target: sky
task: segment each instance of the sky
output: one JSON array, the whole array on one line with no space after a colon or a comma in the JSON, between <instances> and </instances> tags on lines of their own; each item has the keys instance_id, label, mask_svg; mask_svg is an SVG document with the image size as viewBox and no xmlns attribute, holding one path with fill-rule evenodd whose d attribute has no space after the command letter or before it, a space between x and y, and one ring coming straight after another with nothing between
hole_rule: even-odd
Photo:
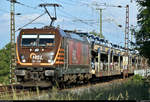
<instances>
[{"instance_id":1,"label":"sky","mask_svg":"<svg viewBox=\"0 0 150 102\"><path fill-rule=\"evenodd\" d=\"M79 30L85 32L89 32L93 30L94 30L99 33L100 29L99 18L99 11L95 9L97 8L101 8L103 9L102 22L102 31L105 38L106 39L115 44L118 44L124 46L125 23L126 13L126 9L124 8L128 3L129 7L129 25L137 25L137 19L138 9L137 5L135 1L131 2L131 0L16 0L19 2L26 5L23 5L15 4L15 12L17 13L21 13L21 15L16 15L15 18L15 28L16 30L20 28L40 15L44 12L44 8L42 8L38 7L39 4L44 3L57 3L61 5L61 7L57 8L57 19L54 23L54 27L59 25L62 29L73 30ZM10 42L10 2L6 0L0 0L0 49L4 47L6 44ZM41 17L35 21L31 24L23 28L35 28L33 27L40 28L51 23L48 15L46 13L45 15ZM97 6L95 5L96 3L102 5L106 4L107 5L112 5L116 6L121 5L124 7L122 8L103 6ZM48 9L53 16L54 12L53 14L53 8L48 8ZM15 35L18 36L19 32L18 30ZM119 28L118 25L122 25L122 28Z\"/></svg>"}]
</instances>

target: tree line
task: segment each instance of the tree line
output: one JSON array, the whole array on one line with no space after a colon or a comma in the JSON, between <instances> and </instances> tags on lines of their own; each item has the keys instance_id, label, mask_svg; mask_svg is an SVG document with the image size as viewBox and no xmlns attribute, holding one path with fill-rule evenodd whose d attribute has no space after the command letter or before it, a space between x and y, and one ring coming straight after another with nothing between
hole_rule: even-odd
<instances>
[{"instance_id":1,"label":"tree line","mask_svg":"<svg viewBox=\"0 0 150 102\"><path fill-rule=\"evenodd\" d=\"M0 49L0 83L8 83L9 81L9 75L10 61L10 44L11 43L7 44L4 48Z\"/></svg>"},{"instance_id":2,"label":"tree line","mask_svg":"<svg viewBox=\"0 0 150 102\"><path fill-rule=\"evenodd\" d=\"M137 0L138 5L140 8L138 10L139 14L137 16L138 30L137 28L135 33L136 43L137 47L136 47L140 53L140 55L141 55L149 59L149 63L150 61L150 0Z\"/></svg>"}]
</instances>

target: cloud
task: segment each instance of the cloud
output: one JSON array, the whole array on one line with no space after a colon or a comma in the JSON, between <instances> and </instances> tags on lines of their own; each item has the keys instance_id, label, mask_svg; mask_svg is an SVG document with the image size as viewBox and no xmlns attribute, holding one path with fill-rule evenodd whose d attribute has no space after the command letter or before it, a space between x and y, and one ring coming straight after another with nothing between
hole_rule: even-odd
<instances>
[{"instance_id":1,"label":"cloud","mask_svg":"<svg viewBox=\"0 0 150 102\"><path fill-rule=\"evenodd\" d=\"M57 20L54 24L57 26L58 25L63 28L66 29L80 29L86 31L91 31L94 29L99 32L99 25L97 24L95 24L93 28L93 26L90 26L81 22L72 22L73 19L75 19L75 17L85 20L86 19L93 19L97 21L98 21L99 16L99 12L95 9L98 8L91 3L95 2L100 3L105 3L109 5L113 4L114 5L121 5L125 6L128 4L129 4L130 10L130 24L136 25L136 14L138 13L136 5L136 3L130 3L130 0L88 0L84 1L78 0L77 3L78 5L67 5L61 10L57 12ZM8 41L9 43L10 33L10 14L8 13L1 13L0 18L0 48L6 44ZM106 18L114 19L118 24L122 24L124 29L125 21L125 9L115 8L109 8L104 7L107 9L103 10L103 19L108 19ZM30 13L35 11L32 10L27 8L26 9L22 8L21 8L18 10L16 7L16 11L19 11L21 10L26 14L19 16L17 16L15 17L16 21L16 29L20 28L21 27L26 24L40 15L38 12L36 13ZM107 35L108 40L118 39L117 38L117 34L122 37L122 36L124 32L121 30L119 30L113 22L107 23L109 22L103 22L103 33ZM50 24L50 20L47 14L45 14L45 15L35 21L31 24L25 27L25 28L42 27L45 25L49 25ZM89 7L85 5L80 5L81 4L82 4L85 3L89 4L90 7ZM39 1L35 0L36 4L40 3ZM65 11L69 13L67 14L64 12L61 11ZM27 1L26 1L23 3L27 3ZM8 6L8 4L5 4L4 2L4 4ZM119 40L124 40L123 38ZM2 4L0 4L3 8ZM31 3L34 5L36 5L32 3L34 2ZM72 14L74 17L71 16ZM18 33L17 31L16 36ZM69 15L70 17L68 18ZM114 37L113 35L114 33Z\"/></svg>"}]
</instances>

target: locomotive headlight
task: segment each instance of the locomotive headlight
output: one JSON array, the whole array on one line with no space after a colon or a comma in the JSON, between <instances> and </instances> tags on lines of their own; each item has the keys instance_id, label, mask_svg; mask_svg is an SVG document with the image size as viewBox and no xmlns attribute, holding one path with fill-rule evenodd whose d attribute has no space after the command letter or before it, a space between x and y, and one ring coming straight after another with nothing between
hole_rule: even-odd
<instances>
[{"instance_id":1,"label":"locomotive headlight","mask_svg":"<svg viewBox=\"0 0 150 102\"><path fill-rule=\"evenodd\" d=\"M53 60L54 52L51 52L47 54L48 58L47 62L48 60L48 64L49 63L53 64L55 62Z\"/></svg>"},{"instance_id":2,"label":"locomotive headlight","mask_svg":"<svg viewBox=\"0 0 150 102\"><path fill-rule=\"evenodd\" d=\"M54 52L50 52L49 55L48 63L49 61L50 63L54 60L52 60L54 55Z\"/></svg>"},{"instance_id":3,"label":"locomotive headlight","mask_svg":"<svg viewBox=\"0 0 150 102\"><path fill-rule=\"evenodd\" d=\"M30 53L32 51L31 47L30 49Z\"/></svg>"},{"instance_id":4,"label":"locomotive headlight","mask_svg":"<svg viewBox=\"0 0 150 102\"><path fill-rule=\"evenodd\" d=\"M54 54L54 52L50 52L50 56L53 56Z\"/></svg>"},{"instance_id":5,"label":"locomotive headlight","mask_svg":"<svg viewBox=\"0 0 150 102\"><path fill-rule=\"evenodd\" d=\"M27 61L24 59L21 61L24 63Z\"/></svg>"},{"instance_id":6,"label":"locomotive headlight","mask_svg":"<svg viewBox=\"0 0 150 102\"><path fill-rule=\"evenodd\" d=\"M54 64L54 61L52 60L48 60L48 63Z\"/></svg>"},{"instance_id":7,"label":"locomotive headlight","mask_svg":"<svg viewBox=\"0 0 150 102\"><path fill-rule=\"evenodd\" d=\"M52 61L53 60L48 60L48 63L51 63Z\"/></svg>"}]
</instances>

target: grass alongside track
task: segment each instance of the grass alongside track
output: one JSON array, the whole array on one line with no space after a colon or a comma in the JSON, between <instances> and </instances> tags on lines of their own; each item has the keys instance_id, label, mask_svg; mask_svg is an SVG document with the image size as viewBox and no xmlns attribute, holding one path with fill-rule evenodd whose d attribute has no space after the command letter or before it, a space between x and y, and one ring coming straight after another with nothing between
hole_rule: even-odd
<instances>
[{"instance_id":1,"label":"grass alongside track","mask_svg":"<svg viewBox=\"0 0 150 102\"><path fill-rule=\"evenodd\" d=\"M82 92L77 92L75 93L71 91L63 91L63 92L58 90L57 88L53 88L52 90L47 92L43 91L42 92L37 89L37 91L36 92L32 92L30 91L26 92L26 94L22 92L18 96L16 92L13 93L12 97L10 97L8 93L2 94L0 94L0 99L5 100L150 100L150 82L147 82L147 80L142 78L143 77L137 75L133 77L127 81L123 83L113 83L112 85L100 87L96 87L88 89L88 88L86 89Z\"/></svg>"},{"instance_id":2,"label":"grass alongside track","mask_svg":"<svg viewBox=\"0 0 150 102\"><path fill-rule=\"evenodd\" d=\"M85 90L83 93L79 94L73 94L69 92L65 93L60 95L61 94L55 94L54 93L55 97L52 95L53 96L48 99L61 100L72 99L76 100L80 99L78 100L150 100L150 83L146 83L146 80L144 79L140 76L136 75L137 76L134 76L126 82L124 83L118 84L114 84L108 87L100 88L102 87L97 87Z\"/></svg>"},{"instance_id":3,"label":"grass alongside track","mask_svg":"<svg viewBox=\"0 0 150 102\"><path fill-rule=\"evenodd\" d=\"M107 100L146 100L150 99L150 95L149 97L150 91L149 93L150 85L147 83L144 82L146 81L142 79L142 77L135 75L137 76L135 76L128 81L124 83L118 84L114 84L110 87L101 89L102 88L97 88L97 89L92 91L91 89L90 93L85 92L84 94L80 96L80 99L85 99L92 100L90 99Z\"/></svg>"}]
</instances>

